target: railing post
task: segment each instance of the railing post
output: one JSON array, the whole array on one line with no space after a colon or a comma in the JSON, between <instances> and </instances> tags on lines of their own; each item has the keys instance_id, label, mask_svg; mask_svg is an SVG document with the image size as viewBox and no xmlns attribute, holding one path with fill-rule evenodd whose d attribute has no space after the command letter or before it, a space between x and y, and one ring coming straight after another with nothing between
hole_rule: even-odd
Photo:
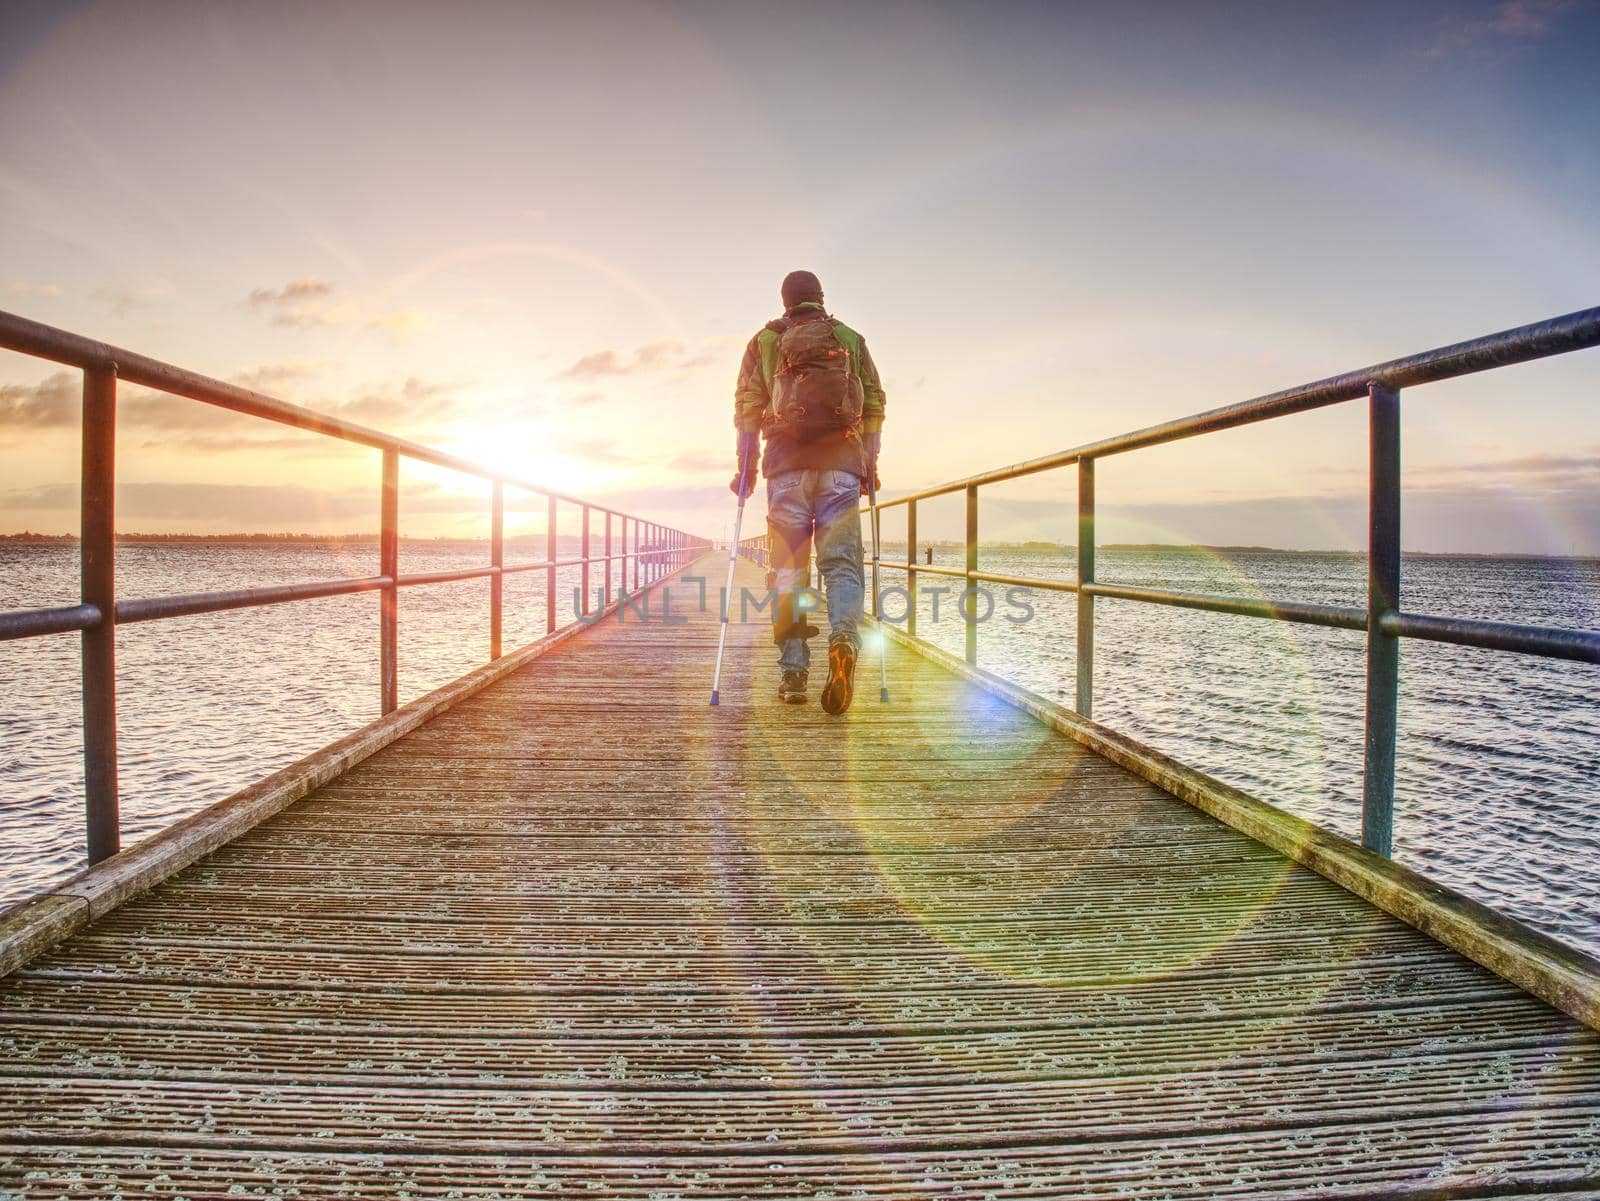
<instances>
[{"instance_id":1,"label":"railing post","mask_svg":"<svg viewBox=\"0 0 1600 1201\"><path fill-rule=\"evenodd\" d=\"M1399 662L1399 639L1380 628L1384 615L1399 608L1401 579L1400 403L1398 393L1377 382L1369 384L1370 469L1369 490L1368 621L1362 843L1369 850L1386 857L1392 854Z\"/></svg>"},{"instance_id":2,"label":"railing post","mask_svg":"<svg viewBox=\"0 0 1600 1201\"><path fill-rule=\"evenodd\" d=\"M380 574L390 581L380 592L380 676L381 712L386 715L398 708L397 643L398 551L398 511L399 457L397 452L386 449L383 453L380 507Z\"/></svg>"},{"instance_id":3,"label":"railing post","mask_svg":"<svg viewBox=\"0 0 1600 1201\"><path fill-rule=\"evenodd\" d=\"M80 579L82 603L94 605L102 614L97 624L82 631L83 729L87 861L94 864L118 852L120 845L115 656L115 503L116 395L116 364L106 363L84 371L81 446Z\"/></svg>"},{"instance_id":4,"label":"railing post","mask_svg":"<svg viewBox=\"0 0 1600 1201\"><path fill-rule=\"evenodd\" d=\"M502 652L503 576L497 573L491 577L490 602L490 660L498 659ZM503 533L504 517L503 486L500 481L494 481L492 488L491 564L496 569L503 568Z\"/></svg>"},{"instance_id":5,"label":"railing post","mask_svg":"<svg viewBox=\"0 0 1600 1201\"><path fill-rule=\"evenodd\" d=\"M874 504L869 507L869 520L873 551L871 563L871 613L874 619L881 621L880 588L880 566L881 550L879 512L878 507Z\"/></svg>"},{"instance_id":6,"label":"railing post","mask_svg":"<svg viewBox=\"0 0 1600 1201\"><path fill-rule=\"evenodd\" d=\"M907 589L909 596L907 619L907 633L914 637L917 631L917 574L915 569L917 540L917 502L913 500L907 503Z\"/></svg>"},{"instance_id":7,"label":"railing post","mask_svg":"<svg viewBox=\"0 0 1600 1201\"><path fill-rule=\"evenodd\" d=\"M590 577L590 508L585 503L581 508L581 530L582 552L579 615L588 614L588 597Z\"/></svg>"},{"instance_id":8,"label":"railing post","mask_svg":"<svg viewBox=\"0 0 1600 1201\"><path fill-rule=\"evenodd\" d=\"M611 602L612 539L612 513L607 509L605 516L604 541L605 567L604 582L602 592L602 609Z\"/></svg>"},{"instance_id":9,"label":"railing post","mask_svg":"<svg viewBox=\"0 0 1600 1201\"><path fill-rule=\"evenodd\" d=\"M970 613L959 603L958 612L962 613L966 622L965 639L965 661L970 665L976 665L978 640L976 582L972 576L978 569L978 492L976 484L966 487L966 517L965 550L966 589L963 599L965 605L970 605Z\"/></svg>"},{"instance_id":10,"label":"railing post","mask_svg":"<svg viewBox=\"0 0 1600 1201\"><path fill-rule=\"evenodd\" d=\"M554 565L557 558L557 530L558 508L556 497L550 496L547 502L546 562L552 566L547 567L547 633L556 630L556 582L557 570Z\"/></svg>"},{"instance_id":11,"label":"railing post","mask_svg":"<svg viewBox=\"0 0 1600 1201\"><path fill-rule=\"evenodd\" d=\"M1076 595L1077 626L1076 631L1076 711L1082 718L1093 719L1094 595L1084 590L1084 585L1094 583L1096 566L1095 499L1095 460L1086 457L1078 462L1077 579L1079 590Z\"/></svg>"}]
</instances>

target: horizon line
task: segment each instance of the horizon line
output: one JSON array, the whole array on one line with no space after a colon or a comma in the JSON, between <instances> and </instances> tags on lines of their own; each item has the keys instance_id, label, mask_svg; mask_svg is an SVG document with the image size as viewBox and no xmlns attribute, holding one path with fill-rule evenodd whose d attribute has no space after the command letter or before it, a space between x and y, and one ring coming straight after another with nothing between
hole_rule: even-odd
<instances>
[{"instance_id":1,"label":"horizon line","mask_svg":"<svg viewBox=\"0 0 1600 1201\"><path fill-rule=\"evenodd\" d=\"M253 545L347 544L378 544L380 534L361 532L320 534L283 532L165 533L119 532L113 536L118 544ZM1096 551L1192 551L1226 554L1263 553L1317 557L1366 557L1368 552L1360 549L1275 547L1261 544L1222 544L1145 542L1096 544ZM1436 551L1403 548L1403 556L1446 558L1600 561L1600 553L1538 553L1523 551ZM0 534L0 545L76 545L80 540L78 533L51 534L24 531ZM1019 549L1050 548L1076 552L1076 544L1036 539L979 540L978 547ZM490 544L490 537L465 535L401 536L397 540L404 544ZM922 545L939 549L964 549L965 542L947 539L918 540ZM543 531L504 536L503 543L545 540ZM557 541L582 542L582 535L558 533ZM905 540L884 538L883 544L905 546ZM723 541L715 538L707 540L715 546ZM591 541L601 540L592 534Z\"/></svg>"}]
</instances>

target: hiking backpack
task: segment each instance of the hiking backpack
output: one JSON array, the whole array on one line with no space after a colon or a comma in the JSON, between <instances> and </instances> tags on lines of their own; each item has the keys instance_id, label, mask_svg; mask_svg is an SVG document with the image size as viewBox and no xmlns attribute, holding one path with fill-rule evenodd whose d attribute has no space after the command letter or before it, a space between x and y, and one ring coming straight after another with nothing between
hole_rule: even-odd
<instances>
[{"instance_id":1,"label":"hiking backpack","mask_svg":"<svg viewBox=\"0 0 1600 1201\"><path fill-rule=\"evenodd\" d=\"M778 360L772 387L772 400L763 429L768 434L781 433L803 443L834 431L858 429L862 418L864 394L848 349L840 343L832 317L823 315L797 320L781 318L767 327L779 333Z\"/></svg>"}]
</instances>

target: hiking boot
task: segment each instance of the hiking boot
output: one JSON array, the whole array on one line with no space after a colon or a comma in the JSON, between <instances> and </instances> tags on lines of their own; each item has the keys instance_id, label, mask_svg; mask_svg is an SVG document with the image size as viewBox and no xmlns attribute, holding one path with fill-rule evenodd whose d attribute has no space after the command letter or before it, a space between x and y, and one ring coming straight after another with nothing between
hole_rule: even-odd
<instances>
[{"instance_id":1,"label":"hiking boot","mask_svg":"<svg viewBox=\"0 0 1600 1201\"><path fill-rule=\"evenodd\" d=\"M830 644L828 678L821 695L821 705L826 712L833 715L843 714L850 706L853 695L853 678L856 662L856 650L848 641L840 640Z\"/></svg>"},{"instance_id":2,"label":"hiking boot","mask_svg":"<svg viewBox=\"0 0 1600 1201\"><path fill-rule=\"evenodd\" d=\"M806 693L808 674L806 670L791 670L783 673L778 689L778 696L781 702L791 704L802 704L806 702Z\"/></svg>"}]
</instances>

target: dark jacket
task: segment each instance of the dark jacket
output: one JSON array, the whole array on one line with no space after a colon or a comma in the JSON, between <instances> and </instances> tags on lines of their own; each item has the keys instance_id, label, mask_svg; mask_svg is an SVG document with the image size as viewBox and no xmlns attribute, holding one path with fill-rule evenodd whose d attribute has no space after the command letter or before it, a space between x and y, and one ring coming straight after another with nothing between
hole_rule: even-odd
<instances>
[{"instance_id":1,"label":"dark jacket","mask_svg":"<svg viewBox=\"0 0 1600 1201\"><path fill-rule=\"evenodd\" d=\"M861 440L855 431L840 430L801 444L782 433L766 438L761 471L766 478L792 470L811 468L845 470L863 477L867 471ZM767 326L748 342L735 391L735 426L741 432L760 431L763 417L771 401L773 379L778 365L779 332ZM876 368L861 334L836 321L836 332L841 344L850 351L853 368L863 388L862 433L880 432L885 416L885 398ZM820 303L805 302L786 311L785 318L822 311Z\"/></svg>"}]
</instances>

